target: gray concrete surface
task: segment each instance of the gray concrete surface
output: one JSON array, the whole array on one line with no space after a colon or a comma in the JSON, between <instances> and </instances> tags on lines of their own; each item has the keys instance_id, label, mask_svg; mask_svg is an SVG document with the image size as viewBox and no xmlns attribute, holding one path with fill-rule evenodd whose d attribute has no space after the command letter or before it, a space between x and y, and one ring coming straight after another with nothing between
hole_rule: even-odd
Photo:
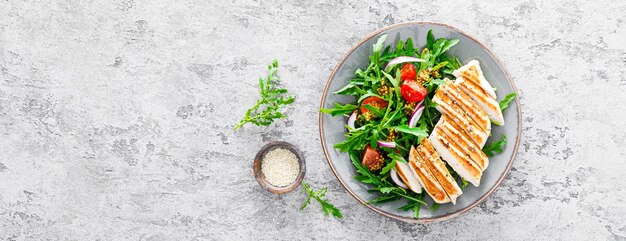
<instances>
[{"instance_id":1,"label":"gray concrete surface","mask_svg":"<svg viewBox=\"0 0 626 241\"><path fill-rule=\"evenodd\" d=\"M398 240L420 238L431 240L467 239L472 240L626 240L626 147L626 71L626 4L622 1L587 2L567 1L409 1L368 3L357 1L228 1L21 1L5 0L0 2L0 240L132 240L311 239ZM461 217L430 225L404 224L379 216L358 203L339 184L326 164L319 141L317 119L319 97L328 75L343 53L367 33L389 24L416 20L444 22L465 30L494 50L508 67L521 93L524 119L522 143L512 171L499 190L484 203ZM257 185L251 171L251 161L257 150L270 140L284 140L299 145L308 160L306 181L317 187L329 187L329 199L345 213L343 221L323 216L316 203L302 212L297 209L304 197L300 190L283 196L270 195ZM285 84L297 97L297 104L287 109L289 118L269 127L248 126L234 133L231 129L257 97L257 80L274 57L279 60Z\"/></svg>"}]
</instances>

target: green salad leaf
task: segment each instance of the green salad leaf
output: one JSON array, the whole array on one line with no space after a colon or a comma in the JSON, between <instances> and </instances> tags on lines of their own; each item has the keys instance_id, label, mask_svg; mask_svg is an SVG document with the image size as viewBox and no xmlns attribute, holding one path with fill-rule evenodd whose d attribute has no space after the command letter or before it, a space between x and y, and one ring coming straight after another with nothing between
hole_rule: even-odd
<instances>
[{"instance_id":1,"label":"green salad leaf","mask_svg":"<svg viewBox=\"0 0 626 241\"><path fill-rule=\"evenodd\" d=\"M348 104L342 105L338 103L334 103L334 108L328 109L321 108L323 109L319 110L323 113L329 114L333 116L339 115L343 115L352 113L357 107L356 105Z\"/></svg>"},{"instance_id":2,"label":"green salad leaf","mask_svg":"<svg viewBox=\"0 0 626 241\"><path fill-rule=\"evenodd\" d=\"M504 99L503 100L499 102L499 104L501 111L504 111L515 98L517 96L516 93L511 93L507 95L506 95Z\"/></svg>"},{"instance_id":3,"label":"green salad leaf","mask_svg":"<svg viewBox=\"0 0 626 241\"><path fill-rule=\"evenodd\" d=\"M281 108L294 102L296 97L286 95L287 89L277 87L276 84L281 80L277 75L278 67L278 63L275 59L268 67L268 74L266 78L259 78L259 84L261 99L257 101L253 107L247 110L243 119L233 127L234 131L240 128L247 123L251 123L260 126L267 126L273 123L277 119L288 117L279 110Z\"/></svg>"},{"instance_id":4,"label":"green salad leaf","mask_svg":"<svg viewBox=\"0 0 626 241\"><path fill-rule=\"evenodd\" d=\"M482 149L485 154L490 157L494 155L494 152L501 153L503 152L503 148L505 147L507 142L506 135L503 135L501 139L483 147L483 149Z\"/></svg>"},{"instance_id":5,"label":"green salad leaf","mask_svg":"<svg viewBox=\"0 0 626 241\"><path fill-rule=\"evenodd\" d=\"M421 142L421 139L428 136L428 134L425 128L419 127L411 128L406 125L401 125L403 126L396 126L395 129L400 132L410 134L418 137L418 141L416 142Z\"/></svg>"},{"instance_id":6,"label":"green salad leaf","mask_svg":"<svg viewBox=\"0 0 626 241\"><path fill-rule=\"evenodd\" d=\"M325 215L328 216L331 214L335 217L341 219L343 216L340 210L330 203L329 203L327 199L324 199L327 193L327 188L323 188L318 191L313 190L308 183L302 182L303 190L307 195L307 198L303 204L301 205L300 210L302 210L307 207L308 203L309 205L312 199L316 200L320 204Z\"/></svg>"}]
</instances>

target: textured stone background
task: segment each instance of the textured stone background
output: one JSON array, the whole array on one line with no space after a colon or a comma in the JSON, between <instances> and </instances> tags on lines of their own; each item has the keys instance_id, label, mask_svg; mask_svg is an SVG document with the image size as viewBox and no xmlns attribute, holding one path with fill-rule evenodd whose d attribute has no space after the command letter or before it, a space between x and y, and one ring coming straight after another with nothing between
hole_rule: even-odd
<instances>
[{"instance_id":1,"label":"textured stone background","mask_svg":"<svg viewBox=\"0 0 626 241\"><path fill-rule=\"evenodd\" d=\"M626 174L626 70L626 4L622 1L588 2L566 1L457 1L397 2L323 1L313 5L310 1L235 1L216 3L212 1L25 1L0 0L0 240L102 240L273 239L409 239L414 237L439 240L448 239L563 239L626 240L626 190L623 179ZM369 211L342 189L325 162L319 141L317 118L319 97L329 73L343 54L359 39L378 28L405 21L446 22L473 35L495 51L510 70L521 93L524 131L519 153L512 170L502 186L484 204L457 218L436 224L416 225L396 222ZM346 214L342 221L323 216L316 203L302 212L297 209L305 197L299 191L278 197L262 190L253 179L250 165L256 151L270 140L287 140L303 149L308 163L306 180L317 187L329 186L329 198ZM237 132L230 130L257 97L257 80L274 57L280 61L284 85L297 95L297 104L287 110L290 117L269 128L248 126Z\"/></svg>"}]
</instances>

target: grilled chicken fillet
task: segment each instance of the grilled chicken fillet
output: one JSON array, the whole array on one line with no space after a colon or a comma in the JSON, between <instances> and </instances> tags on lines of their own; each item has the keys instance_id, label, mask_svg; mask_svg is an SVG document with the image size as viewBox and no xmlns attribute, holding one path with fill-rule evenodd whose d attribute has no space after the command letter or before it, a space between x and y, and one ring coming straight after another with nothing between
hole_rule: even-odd
<instances>
[{"instance_id":1,"label":"grilled chicken fillet","mask_svg":"<svg viewBox=\"0 0 626 241\"><path fill-rule=\"evenodd\" d=\"M460 176L475 186L479 186L482 173L482 168L479 166L466 155L457 144L451 142L442 132L440 128L435 128L429 138L437 152L441 157Z\"/></svg>"},{"instance_id":2,"label":"grilled chicken fillet","mask_svg":"<svg viewBox=\"0 0 626 241\"><path fill-rule=\"evenodd\" d=\"M448 115L448 117L458 124L471 138L474 142L480 146L483 146L487 139L489 134L479 126L458 106L447 96L441 91L436 91L434 99L433 97L433 102L437 103L436 109L440 112Z\"/></svg>"},{"instance_id":3,"label":"grilled chicken fillet","mask_svg":"<svg viewBox=\"0 0 626 241\"><path fill-rule=\"evenodd\" d=\"M457 79L462 77L474 83L479 86L493 99L497 99L497 97L494 90L487 80L486 80L480 67L480 64L478 60L472 60L465 65L454 71L453 74Z\"/></svg>"},{"instance_id":4,"label":"grilled chicken fillet","mask_svg":"<svg viewBox=\"0 0 626 241\"><path fill-rule=\"evenodd\" d=\"M451 200L445 192L443 188L439 183L434 175L430 171L427 166L426 162L422 159L414 147L412 146L410 150L409 159L409 165L428 194L432 197L434 201L441 204L450 202Z\"/></svg>"},{"instance_id":5,"label":"grilled chicken fillet","mask_svg":"<svg viewBox=\"0 0 626 241\"><path fill-rule=\"evenodd\" d=\"M461 195L462 191L442 161L432 145L428 139L424 138L419 146L418 146L417 150L421 158L425 161L426 165L433 174L448 196L453 204L455 204L457 197Z\"/></svg>"},{"instance_id":6,"label":"grilled chicken fillet","mask_svg":"<svg viewBox=\"0 0 626 241\"><path fill-rule=\"evenodd\" d=\"M410 168L408 163L404 163L396 162L396 171L402 180L409 188L411 190L416 193L421 193L422 191L422 187L417 177Z\"/></svg>"}]
</instances>

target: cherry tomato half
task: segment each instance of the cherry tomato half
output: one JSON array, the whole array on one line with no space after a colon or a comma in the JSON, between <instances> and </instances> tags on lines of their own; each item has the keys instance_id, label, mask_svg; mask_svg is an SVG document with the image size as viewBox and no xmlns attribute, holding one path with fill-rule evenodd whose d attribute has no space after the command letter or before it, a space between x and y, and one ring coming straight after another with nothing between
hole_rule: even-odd
<instances>
[{"instance_id":1,"label":"cherry tomato half","mask_svg":"<svg viewBox=\"0 0 626 241\"><path fill-rule=\"evenodd\" d=\"M413 64L409 63L408 63L404 65L403 65L400 71L401 75L401 80L411 80L415 79L416 75L416 70Z\"/></svg>"},{"instance_id":2,"label":"cherry tomato half","mask_svg":"<svg viewBox=\"0 0 626 241\"><path fill-rule=\"evenodd\" d=\"M366 98L361 104L360 110L362 114L370 113L369 112L369 110L365 108L365 105L368 105L373 106L379 109L381 109L387 107L388 104L386 100L380 98L375 96L371 96L371 97Z\"/></svg>"},{"instance_id":3,"label":"cherry tomato half","mask_svg":"<svg viewBox=\"0 0 626 241\"><path fill-rule=\"evenodd\" d=\"M424 99L427 94L427 89L420 84L413 80L407 80L409 81L404 81L401 87L401 94L404 99L409 102L418 102Z\"/></svg>"},{"instance_id":4,"label":"cherry tomato half","mask_svg":"<svg viewBox=\"0 0 626 241\"><path fill-rule=\"evenodd\" d=\"M363 156L362 163L363 166L371 171L375 171L380 169L382 166L384 161L381 156L378 150L374 150L368 143L365 148Z\"/></svg>"}]
</instances>

